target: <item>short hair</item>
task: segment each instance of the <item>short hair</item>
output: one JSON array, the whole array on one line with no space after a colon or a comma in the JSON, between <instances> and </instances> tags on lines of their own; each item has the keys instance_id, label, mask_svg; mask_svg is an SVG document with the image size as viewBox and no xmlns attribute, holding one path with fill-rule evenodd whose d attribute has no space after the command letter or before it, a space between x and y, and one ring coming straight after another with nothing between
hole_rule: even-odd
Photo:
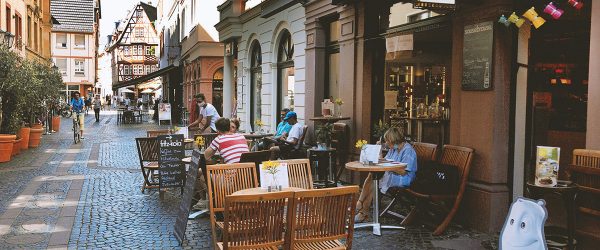
<instances>
[{"instance_id":1,"label":"short hair","mask_svg":"<svg viewBox=\"0 0 600 250\"><path fill-rule=\"evenodd\" d=\"M398 144L405 142L404 133L404 129L400 127L391 127L385 132L384 137L385 142L387 142L395 145Z\"/></svg>"},{"instance_id":2,"label":"short hair","mask_svg":"<svg viewBox=\"0 0 600 250\"><path fill-rule=\"evenodd\" d=\"M286 114L291 110L289 108L285 108L281 110L281 112L285 112Z\"/></svg>"},{"instance_id":3,"label":"short hair","mask_svg":"<svg viewBox=\"0 0 600 250\"><path fill-rule=\"evenodd\" d=\"M239 129L240 127L240 120L237 118L234 118L230 119L230 122L234 124L236 127L236 129Z\"/></svg>"},{"instance_id":4,"label":"short hair","mask_svg":"<svg viewBox=\"0 0 600 250\"><path fill-rule=\"evenodd\" d=\"M218 132L224 133L230 130L230 120L227 118L219 118L215 123L216 128Z\"/></svg>"},{"instance_id":5,"label":"short hair","mask_svg":"<svg viewBox=\"0 0 600 250\"><path fill-rule=\"evenodd\" d=\"M206 100L205 95L202 93L198 93L200 94L197 94L193 97L198 98L199 98L203 100Z\"/></svg>"}]
</instances>

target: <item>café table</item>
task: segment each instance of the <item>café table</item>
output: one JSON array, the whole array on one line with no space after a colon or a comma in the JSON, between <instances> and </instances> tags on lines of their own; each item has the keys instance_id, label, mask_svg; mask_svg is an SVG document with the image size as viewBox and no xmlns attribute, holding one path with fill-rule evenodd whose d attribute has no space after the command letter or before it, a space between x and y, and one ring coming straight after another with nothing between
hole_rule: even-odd
<instances>
[{"instance_id":1,"label":"caf\u00e9 table","mask_svg":"<svg viewBox=\"0 0 600 250\"><path fill-rule=\"evenodd\" d=\"M230 195L250 195L261 194L265 194L269 193L268 188L258 187L257 188L253 188L241 190L234 192ZM303 191L307 189L305 189L294 187L288 187L286 188L282 188L281 192L282 191L290 191L294 192L299 191Z\"/></svg>"},{"instance_id":2,"label":"caf\u00e9 table","mask_svg":"<svg viewBox=\"0 0 600 250\"><path fill-rule=\"evenodd\" d=\"M307 156L309 160L313 164L315 171L312 172L316 174L316 181L313 181L316 186L325 187L335 187L337 183L335 179L334 173L336 158L336 149L332 148L311 148L307 150ZM319 164L320 162L324 162L325 159L327 159L327 171L323 171L322 167L323 164ZM328 176L325 179L323 175Z\"/></svg>"},{"instance_id":3,"label":"caf\u00e9 table","mask_svg":"<svg viewBox=\"0 0 600 250\"><path fill-rule=\"evenodd\" d=\"M322 116L318 117L314 117L309 119L309 120L317 122L330 123L334 123L343 120L348 120L352 119L350 117L336 116Z\"/></svg>"},{"instance_id":4,"label":"caf\u00e9 table","mask_svg":"<svg viewBox=\"0 0 600 250\"><path fill-rule=\"evenodd\" d=\"M370 172L373 180L373 216L373 222L361 223L355 224L354 228L357 229L357 228L372 227L373 229L373 234L376 235L381 236L381 229L405 229L404 227L387 225L381 225L379 221L379 178L387 171L394 171L400 173L404 172L407 165L406 163L392 162L386 162L373 165L365 164L356 161L354 162L350 162L345 165L346 168L352 171L363 172Z\"/></svg>"},{"instance_id":5,"label":"caf\u00e9 table","mask_svg":"<svg viewBox=\"0 0 600 250\"><path fill-rule=\"evenodd\" d=\"M251 151L257 151L257 146L261 139L273 136L273 134L257 133L253 133L255 134L243 134L246 139L252 141L252 144Z\"/></svg>"}]
</instances>

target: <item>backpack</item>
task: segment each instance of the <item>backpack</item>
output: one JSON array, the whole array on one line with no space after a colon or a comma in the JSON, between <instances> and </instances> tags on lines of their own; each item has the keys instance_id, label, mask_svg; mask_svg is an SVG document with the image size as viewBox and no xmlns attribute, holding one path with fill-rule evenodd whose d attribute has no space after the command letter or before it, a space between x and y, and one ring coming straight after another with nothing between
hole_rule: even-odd
<instances>
[{"instance_id":1,"label":"backpack","mask_svg":"<svg viewBox=\"0 0 600 250\"><path fill-rule=\"evenodd\" d=\"M455 194L458 192L459 178L458 168L456 166L438 163L439 162L430 161L419 167L419 169L416 174L415 182L411 185L411 189L420 193L435 194Z\"/></svg>"}]
</instances>

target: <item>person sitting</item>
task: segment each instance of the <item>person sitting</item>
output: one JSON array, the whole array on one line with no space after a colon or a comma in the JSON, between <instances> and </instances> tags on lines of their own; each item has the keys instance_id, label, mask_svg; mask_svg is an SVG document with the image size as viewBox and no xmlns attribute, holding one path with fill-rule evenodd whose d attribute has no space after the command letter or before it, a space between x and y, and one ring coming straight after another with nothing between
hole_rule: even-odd
<instances>
[{"instance_id":1,"label":"person sitting","mask_svg":"<svg viewBox=\"0 0 600 250\"><path fill-rule=\"evenodd\" d=\"M219 118L215 123L218 135L212 142L204 154L206 159L210 159L217 152L219 152L220 156L224 159L226 164L237 163L240 161L240 158L243 153L249 152L249 149L246 140L244 136L240 134L231 132L231 121L226 118Z\"/></svg>"},{"instance_id":2,"label":"person sitting","mask_svg":"<svg viewBox=\"0 0 600 250\"><path fill-rule=\"evenodd\" d=\"M299 140L303 133L303 126L298 122L296 112L291 111L286 114L284 120L292 126L290 130L289 134L283 136L279 138L275 141L276 146L271 147L270 150L274 152L276 158L281 152L284 156L285 155L293 150L298 148L300 145Z\"/></svg>"},{"instance_id":3,"label":"person sitting","mask_svg":"<svg viewBox=\"0 0 600 250\"><path fill-rule=\"evenodd\" d=\"M389 150L385 157L386 160L405 163L407 164L406 171L404 174L400 174L390 171L386 171L380 181L380 191L385 194L390 187L396 187L405 188L409 187L415 178L417 169L417 157L416 152L410 143L405 140L403 129L398 127L392 127L383 136L385 143L389 148ZM362 191L357 202L356 208L357 212L355 217L355 221L357 223L366 221L371 213L370 211L370 207L373 197L372 175L370 173L365 180Z\"/></svg>"},{"instance_id":4,"label":"person sitting","mask_svg":"<svg viewBox=\"0 0 600 250\"><path fill-rule=\"evenodd\" d=\"M240 120L237 118L233 118L231 119L230 120L230 132L233 133L237 133L239 130L240 124Z\"/></svg>"},{"instance_id":5,"label":"person sitting","mask_svg":"<svg viewBox=\"0 0 600 250\"><path fill-rule=\"evenodd\" d=\"M271 137L267 137L263 138L262 142L259 143L258 146L259 149L264 149L272 147L275 142L279 139L288 135L292 127L292 125L288 123L285 119L286 115L291 111L287 108L283 108L285 109L282 109L280 114L281 122L277 125L276 129L276 133Z\"/></svg>"}]
</instances>

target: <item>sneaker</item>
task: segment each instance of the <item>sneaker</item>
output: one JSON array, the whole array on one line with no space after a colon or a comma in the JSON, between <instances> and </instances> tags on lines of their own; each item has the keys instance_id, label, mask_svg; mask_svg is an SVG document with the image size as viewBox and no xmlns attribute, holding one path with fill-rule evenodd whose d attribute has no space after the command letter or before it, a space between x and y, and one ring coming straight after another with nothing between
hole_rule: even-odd
<instances>
[{"instance_id":1,"label":"sneaker","mask_svg":"<svg viewBox=\"0 0 600 250\"><path fill-rule=\"evenodd\" d=\"M357 212L354 218L354 222L357 223L362 223L367 222L368 218L368 215L365 214L361 212Z\"/></svg>"},{"instance_id":2,"label":"sneaker","mask_svg":"<svg viewBox=\"0 0 600 250\"><path fill-rule=\"evenodd\" d=\"M82 137L79 139L84 140L85 140L85 137Z\"/></svg>"},{"instance_id":3,"label":"sneaker","mask_svg":"<svg viewBox=\"0 0 600 250\"><path fill-rule=\"evenodd\" d=\"M208 209L208 200L200 200L191 208L194 210L203 210Z\"/></svg>"}]
</instances>

